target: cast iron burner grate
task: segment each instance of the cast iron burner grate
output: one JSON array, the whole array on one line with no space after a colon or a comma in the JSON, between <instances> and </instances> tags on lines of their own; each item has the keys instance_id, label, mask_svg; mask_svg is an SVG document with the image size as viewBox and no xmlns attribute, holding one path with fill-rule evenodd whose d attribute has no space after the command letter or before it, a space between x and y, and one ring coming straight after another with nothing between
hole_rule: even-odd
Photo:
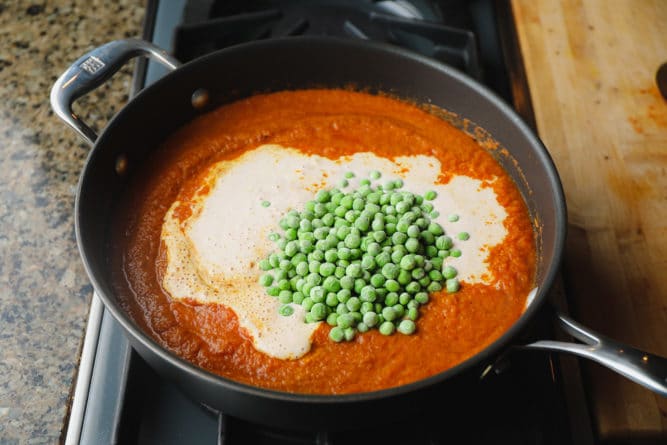
<instances>
[{"instance_id":1,"label":"cast iron burner grate","mask_svg":"<svg viewBox=\"0 0 667 445\"><path fill-rule=\"evenodd\" d=\"M256 2L236 1L207 1L187 3L183 23L175 29L174 55L181 61L188 61L218 49L249 41L271 38L308 35L345 37L386 42L406 48L454 67L477 79L482 79L482 72L475 35L469 30L443 24L441 8L436 4L417 0L412 1L326 0L265 0ZM449 17L458 22L469 23L460 17L460 13L452 13Z\"/></svg>"}]
</instances>

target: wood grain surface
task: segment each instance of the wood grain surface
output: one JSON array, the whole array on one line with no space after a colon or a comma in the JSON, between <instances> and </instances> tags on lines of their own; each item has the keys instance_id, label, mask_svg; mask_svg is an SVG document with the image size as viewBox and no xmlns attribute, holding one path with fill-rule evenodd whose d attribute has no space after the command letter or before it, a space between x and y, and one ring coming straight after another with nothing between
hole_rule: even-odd
<instances>
[{"instance_id":1,"label":"wood grain surface","mask_svg":"<svg viewBox=\"0 0 667 445\"><path fill-rule=\"evenodd\" d=\"M569 231L563 272L571 310L579 321L611 337L657 354L667 357L667 102L660 96L655 83L656 69L667 60L667 0L563 0L512 0L512 8L539 134L553 157L563 181L569 213ZM594 364L584 364L584 380L598 437L603 442L644 441L648 443L667 443L667 400Z\"/></svg>"}]
</instances>

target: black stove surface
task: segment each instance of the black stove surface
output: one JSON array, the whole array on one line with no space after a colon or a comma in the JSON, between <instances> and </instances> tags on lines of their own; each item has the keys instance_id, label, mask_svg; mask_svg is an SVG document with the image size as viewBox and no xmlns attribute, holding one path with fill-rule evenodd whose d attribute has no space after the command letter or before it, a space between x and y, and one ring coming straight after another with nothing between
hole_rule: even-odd
<instances>
[{"instance_id":1,"label":"black stove surface","mask_svg":"<svg viewBox=\"0 0 667 445\"><path fill-rule=\"evenodd\" d=\"M444 409L406 418L399 413L387 423L353 431L306 433L281 430L247 422L211 410L187 398L171 383L162 379L132 350L119 325L104 311L94 349L89 389L83 397L84 407L77 440L71 443L168 444L360 444L376 443L397 444L560 444L572 443L557 359L545 353L511 354L501 372L490 372L460 405L452 408L446 399L441 401ZM424 0L398 1L329 0L311 1L284 0L236 1L153 0L148 2L145 38L170 51L183 62L208 52L248 40L290 35L337 35L351 38L376 39L403 46L450 64L485 83L511 103L509 85L495 26L494 4L489 0L436 2ZM165 74L160 67L149 62L138 64L133 87L134 92ZM550 321L539 324L549 333Z\"/></svg>"}]
</instances>

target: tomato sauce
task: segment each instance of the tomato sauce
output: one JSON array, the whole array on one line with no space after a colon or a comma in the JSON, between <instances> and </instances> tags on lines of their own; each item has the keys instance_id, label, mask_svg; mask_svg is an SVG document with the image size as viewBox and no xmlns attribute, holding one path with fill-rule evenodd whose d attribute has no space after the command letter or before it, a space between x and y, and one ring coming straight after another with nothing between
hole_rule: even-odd
<instances>
[{"instance_id":1,"label":"tomato sauce","mask_svg":"<svg viewBox=\"0 0 667 445\"><path fill-rule=\"evenodd\" d=\"M189 361L221 376L260 387L303 393L336 394L370 391L402 385L442 372L479 352L505 332L519 317L535 281L535 237L528 212L516 185L490 154L472 138L423 108L393 98L343 90L307 90L258 95L224 106L194 120L171 135L134 176L114 222L111 249L112 278L124 309L161 345ZM491 249L488 262L495 279L490 285L462 283L460 292L432 294L429 303L421 307L415 335L384 336L375 330L359 335L351 342L335 343L328 339L329 326L324 322L315 332L311 351L297 360L277 360L254 349L250 338L230 309L220 305L187 304L172 300L160 285L166 259L160 236L164 215L174 201L195 191L193 179L213 163L238 156L243 152L269 142L332 158L367 151L386 157L422 154L438 157L443 167L440 179L444 184L457 174L488 181L508 215L504 223L509 233L503 243ZM183 218L187 217L186 207L180 209Z\"/></svg>"}]
</instances>

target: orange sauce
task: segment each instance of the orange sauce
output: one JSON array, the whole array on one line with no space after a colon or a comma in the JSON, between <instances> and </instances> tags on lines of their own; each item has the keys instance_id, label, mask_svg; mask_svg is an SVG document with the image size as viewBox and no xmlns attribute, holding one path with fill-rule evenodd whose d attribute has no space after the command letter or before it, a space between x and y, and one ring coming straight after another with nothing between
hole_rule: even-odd
<instances>
[{"instance_id":1,"label":"orange sauce","mask_svg":"<svg viewBox=\"0 0 667 445\"><path fill-rule=\"evenodd\" d=\"M260 387L303 393L339 394L376 390L409 383L448 369L484 349L512 325L522 313L528 293L534 287L535 255L534 234L527 210L516 186L496 161L469 136L422 108L391 98L341 90L306 90L254 96L217 109L181 128L163 143L132 181L115 222L111 254L112 273L116 289L126 310L158 343L182 357L221 376ZM442 165L441 181L445 183L456 174L489 181L508 214L504 223L509 233L504 242L491 250L488 263L496 279L491 285L463 283L458 294L436 293L421 310L415 335L382 336L375 330L357 336L353 342L337 344L328 339L329 326L323 323L315 332L311 351L298 360L279 360L254 349L246 331L240 328L235 314L225 306L189 304L173 301L160 286L166 260L160 242L161 225L166 211L176 199L186 198L196 192L197 177L213 162L233 158L264 143L280 144L335 159L351 153L368 151L387 157L422 154L438 157ZM182 206L179 217L187 217L188 206Z\"/></svg>"}]
</instances>

